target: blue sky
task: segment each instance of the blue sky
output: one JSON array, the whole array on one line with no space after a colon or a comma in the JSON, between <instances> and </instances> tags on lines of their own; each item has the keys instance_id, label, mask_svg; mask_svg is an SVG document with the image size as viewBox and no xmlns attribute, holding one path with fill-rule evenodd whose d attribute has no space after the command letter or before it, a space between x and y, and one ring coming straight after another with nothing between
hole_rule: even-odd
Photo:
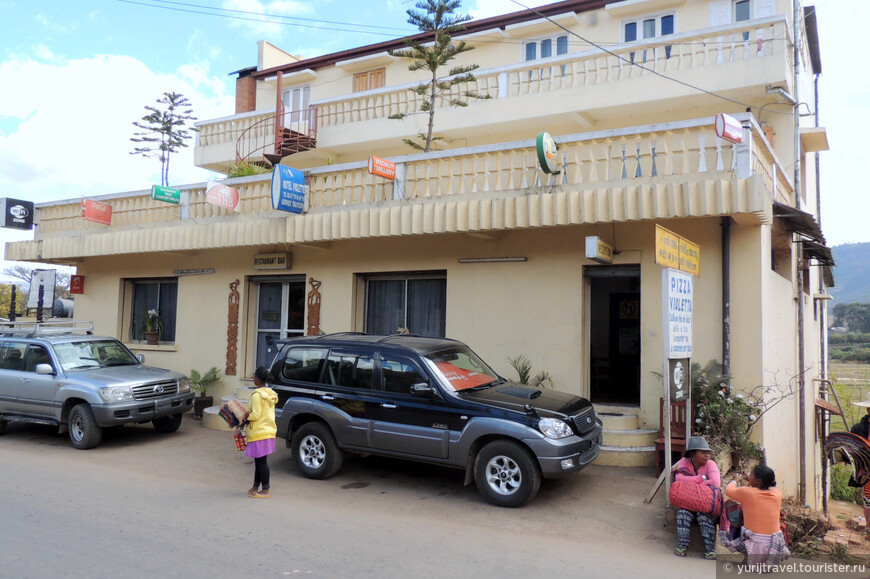
<instances>
[{"instance_id":1,"label":"blue sky","mask_svg":"<svg viewBox=\"0 0 870 579\"><path fill-rule=\"evenodd\" d=\"M200 120L229 116L234 112L234 71L257 64L257 40L265 39L293 54L310 57L414 33L404 12L415 4L410 0L321 0L315 3L287 0L0 0L0 151L0 196L27 199L39 202L144 189L159 181L159 163L129 154L133 123L164 91L173 90L188 96ZM830 245L870 241L870 228L865 225L870 205L858 168L867 164L864 146L870 95L870 77L857 73L853 63L860 61L855 39L864 37L864 23L870 21L870 3L863 0L821 0L817 3L823 73L821 79L821 124L827 128L832 151L822 154L822 226ZM170 179L173 184L201 182L210 174L193 166L192 145L172 160ZM477 18L517 11L523 8L511 0L465 0L461 9ZM0 242L16 239L32 239L32 234L0 229ZM548 2L521 0L528 7Z\"/></svg>"}]
</instances>

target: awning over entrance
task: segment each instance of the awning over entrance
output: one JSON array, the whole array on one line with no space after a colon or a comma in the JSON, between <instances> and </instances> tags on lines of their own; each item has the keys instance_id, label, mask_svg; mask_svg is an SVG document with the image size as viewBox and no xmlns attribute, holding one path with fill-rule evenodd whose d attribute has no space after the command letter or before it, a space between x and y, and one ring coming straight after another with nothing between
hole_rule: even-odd
<instances>
[{"instance_id":1,"label":"awning over entrance","mask_svg":"<svg viewBox=\"0 0 870 579\"><path fill-rule=\"evenodd\" d=\"M799 242L803 245L804 256L815 260L822 266L834 266L835 264L831 251L827 246L819 225L811 214L779 202L773 202L773 214L775 218L780 218L789 231L800 234L804 238Z\"/></svg>"}]
</instances>

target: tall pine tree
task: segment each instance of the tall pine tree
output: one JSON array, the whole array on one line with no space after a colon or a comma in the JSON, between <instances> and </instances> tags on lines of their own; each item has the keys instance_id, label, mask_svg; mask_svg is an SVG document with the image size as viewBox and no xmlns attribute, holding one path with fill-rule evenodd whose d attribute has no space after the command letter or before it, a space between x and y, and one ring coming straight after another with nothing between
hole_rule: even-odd
<instances>
[{"instance_id":1,"label":"tall pine tree","mask_svg":"<svg viewBox=\"0 0 870 579\"><path fill-rule=\"evenodd\" d=\"M132 122L134 126L143 130L134 134L130 141L144 144L135 148L130 154L159 159L161 163L161 185L168 186L168 179L171 154L178 152L180 148L189 146L184 142L191 137L189 131L196 131L193 127L188 128L188 123L197 119L192 116L193 110L187 98L177 92L165 92L156 102L163 107L144 106L149 113L142 117L141 121Z\"/></svg>"}]
</instances>

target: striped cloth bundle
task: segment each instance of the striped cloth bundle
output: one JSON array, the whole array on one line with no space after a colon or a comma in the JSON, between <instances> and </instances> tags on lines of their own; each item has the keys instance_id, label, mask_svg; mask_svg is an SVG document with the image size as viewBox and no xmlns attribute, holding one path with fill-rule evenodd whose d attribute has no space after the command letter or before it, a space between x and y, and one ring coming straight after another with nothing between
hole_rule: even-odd
<instances>
[{"instance_id":1,"label":"striped cloth bundle","mask_svg":"<svg viewBox=\"0 0 870 579\"><path fill-rule=\"evenodd\" d=\"M245 422L247 411L247 409L244 404L237 399L232 399L222 406L219 411L219 415L225 420L230 427L235 428L242 426Z\"/></svg>"},{"instance_id":2,"label":"striped cloth bundle","mask_svg":"<svg viewBox=\"0 0 870 579\"><path fill-rule=\"evenodd\" d=\"M853 476L859 485L863 486L870 482L870 443L864 438L855 434L843 432L836 432L828 435L825 440L824 449L825 453L833 464L847 463L853 467Z\"/></svg>"}]
</instances>

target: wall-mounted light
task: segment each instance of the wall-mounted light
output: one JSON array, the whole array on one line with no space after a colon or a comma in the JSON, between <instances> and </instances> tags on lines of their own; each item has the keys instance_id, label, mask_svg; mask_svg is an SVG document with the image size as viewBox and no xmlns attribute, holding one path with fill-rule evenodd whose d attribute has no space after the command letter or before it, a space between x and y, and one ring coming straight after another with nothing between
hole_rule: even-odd
<instances>
[{"instance_id":1,"label":"wall-mounted light","mask_svg":"<svg viewBox=\"0 0 870 579\"><path fill-rule=\"evenodd\" d=\"M493 257L489 258L460 258L458 263L490 263L513 262L525 262L529 259L526 257Z\"/></svg>"}]
</instances>

